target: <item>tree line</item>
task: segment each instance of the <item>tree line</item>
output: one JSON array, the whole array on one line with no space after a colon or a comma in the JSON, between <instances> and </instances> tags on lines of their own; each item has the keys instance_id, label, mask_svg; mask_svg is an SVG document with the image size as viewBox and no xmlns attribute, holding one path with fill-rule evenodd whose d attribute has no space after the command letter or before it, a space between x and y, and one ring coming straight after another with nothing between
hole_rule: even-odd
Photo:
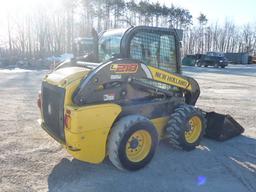
<instances>
[{"instance_id":1,"label":"tree line","mask_svg":"<svg viewBox=\"0 0 256 192\"><path fill-rule=\"evenodd\" d=\"M207 23L208 21L205 15L201 14L197 19L198 21L198 25L191 26L185 30L184 37L184 54L204 53L210 51L216 51L225 53L230 52L247 53L251 55L256 55L256 30L255 25L247 24L243 26L239 26L235 25L232 21L227 20L222 24L217 23L209 24Z\"/></svg>"},{"instance_id":2,"label":"tree line","mask_svg":"<svg viewBox=\"0 0 256 192\"><path fill-rule=\"evenodd\" d=\"M242 27L235 25L232 21L227 21L223 24L208 24L207 15L201 14L193 24L193 18L189 10L172 5L168 6L155 2L143 0L139 1L131 0L63 0L61 5L57 8L49 8L50 5L37 7L34 11L29 14L20 15L16 14L6 16L7 25L5 30L7 34L6 38L0 42L0 55L15 60L23 58L31 59L34 58L44 58L51 55L58 55L67 52L72 52L72 43L76 37L83 37L89 35L93 27L99 32L111 28L128 27L129 23L135 25L164 26L179 28L184 30L183 47L183 55L188 54L203 53L209 51L232 52L247 52L251 54L255 54L256 48L256 30L255 26L249 24Z\"/></svg>"}]
</instances>

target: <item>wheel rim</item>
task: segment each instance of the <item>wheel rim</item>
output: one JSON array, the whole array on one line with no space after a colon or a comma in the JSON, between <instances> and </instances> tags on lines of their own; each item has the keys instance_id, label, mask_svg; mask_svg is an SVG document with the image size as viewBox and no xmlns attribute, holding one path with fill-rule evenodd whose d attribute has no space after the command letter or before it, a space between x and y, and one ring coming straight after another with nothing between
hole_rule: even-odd
<instances>
[{"instance_id":1,"label":"wheel rim","mask_svg":"<svg viewBox=\"0 0 256 192\"><path fill-rule=\"evenodd\" d=\"M149 153L152 145L152 140L150 135L147 131L143 130L140 130L135 132L130 136L126 145L126 154L128 159L133 162L139 162L143 160Z\"/></svg>"},{"instance_id":2,"label":"wheel rim","mask_svg":"<svg viewBox=\"0 0 256 192\"><path fill-rule=\"evenodd\" d=\"M201 119L197 116L192 117L189 121L189 123L190 127L189 130L185 132L185 138L188 143L193 143L197 141L197 140L200 136L202 129L202 124Z\"/></svg>"}]
</instances>

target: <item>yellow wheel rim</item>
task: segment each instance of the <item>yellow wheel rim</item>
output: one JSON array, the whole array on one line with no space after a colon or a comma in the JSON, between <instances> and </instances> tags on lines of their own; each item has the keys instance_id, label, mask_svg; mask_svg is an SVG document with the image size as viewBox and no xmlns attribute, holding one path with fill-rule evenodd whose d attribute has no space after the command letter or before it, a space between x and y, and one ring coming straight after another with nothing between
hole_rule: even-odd
<instances>
[{"instance_id":1,"label":"yellow wheel rim","mask_svg":"<svg viewBox=\"0 0 256 192\"><path fill-rule=\"evenodd\" d=\"M200 136L202 129L202 124L201 119L197 116L192 117L189 121L189 123L190 127L189 130L185 132L185 138L188 143L193 143L197 141L197 140Z\"/></svg>"},{"instance_id":2,"label":"yellow wheel rim","mask_svg":"<svg viewBox=\"0 0 256 192\"><path fill-rule=\"evenodd\" d=\"M139 130L135 132L130 136L126 145L126 154L128 159L133 162L139 162L143 160L149 153L152 145L152 141L151 136L147 131L143 130Z\"/></svg>"}]
</instances>

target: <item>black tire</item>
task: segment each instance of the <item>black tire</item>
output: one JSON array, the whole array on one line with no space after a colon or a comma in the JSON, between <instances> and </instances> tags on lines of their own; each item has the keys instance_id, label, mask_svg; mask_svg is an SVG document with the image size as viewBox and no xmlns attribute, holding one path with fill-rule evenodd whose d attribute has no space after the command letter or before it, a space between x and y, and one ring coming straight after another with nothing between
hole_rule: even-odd
<instances>
[{"instance_id":1,"label":"black tire","mask_svg":"<svg viewBox=\"0 0 256 192\"><path fill-rule=\"evenodd\" d=\"M109 158L113 165L122 170L128 170L133 171L138 170L146 166L150 162L154 155L156 148L158 144L158 134L154 126L149 119L143 116L139 115L131 115L122 118L115 123L110 133L107 146L108 146L108 150ZM126 145L130 142L128 142L132 135L138 131L143 131L147 132L150 136L151 140L151 145L149 151L143 159L135 162L130 160L128 156L126 150L127 152ZM140 146L138 142L136 143ZM131 141L130 144L131 146Z\"/></svg>"},{"instance_id":2,"label":"black tire","mask_svg":"<svg viewBox=\"0 0 256 192\"><path fill-rule=\"evenodd\" d=\"M221 68L225 68L225 66L221 66Z\"/></svg>"},{"instance_id":3,"label":"black tire","mask_svg":"<svg viewBox=\"0 0 256 192\"><path fill-rule=\"evenodd\" d=\"M204 65L204 67L208 67L208 65Z\"/></svg>"},{"instance_id":4,"label":"black tire","mask_svg":"<svg viewBox=\"0 0 256 192\"><path fill-rule=\"evenodd\" d=\"M206 125L205 119L201 111L193 106L189 105L182 105L177 108L173 114L171 114L170 119L167 124L166 131L166 137L169 143L178 148L180 148L187 151L193 150L194 148L200 144L201 139L204 134L204 132ZM191 124L190 126L189 122L193 117L197 117L196 119L201 122L201 130L199 135L195 137L197 139L191 143L187 141L185 134L187 131L191 129Z\"/></svg>"}]
</instances>

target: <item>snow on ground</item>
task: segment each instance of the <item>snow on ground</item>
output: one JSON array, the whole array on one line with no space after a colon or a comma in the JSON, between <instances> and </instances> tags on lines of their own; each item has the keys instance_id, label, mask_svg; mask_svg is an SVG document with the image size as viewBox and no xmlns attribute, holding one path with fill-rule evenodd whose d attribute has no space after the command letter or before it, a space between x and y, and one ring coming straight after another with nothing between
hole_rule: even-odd
<instances>
[{"instance_id":1,"label":"snow on ground","mask_svg":"<svg viewBox=\"0 0 256 192\"><path fill-rule=\"evenodd\" d=\"M47 58L47 60L53 62L51 63L58 62L62 62L70 59L74 57L75 56L71 53L65 53L59 56L52 56Z\"/></svg>"},{"instance_id":2,"label":"snow on ground","mask_svg":"<svg viewBox=\"0 0 256 192\"><path fill-rule=\"evenodd\" d=\"M28 72L32 72L32 70L18 68L10 69L1 69L0 67L0 73L21 73Z\"/></svg>"},{"instance_id":3,"label":"snow on ground","mask_svg":"<svg viewBox=\"0 0 256 192\"><path fill-rule=\"evenodd\" d=\"M19 191L65 191L70 192L75 191L112 192L127 191L154 192L158 191L191 192L256 192L256 187L256 66L231 66L225 69L184 67L184 74L192 76L199 82L201 89L201 96L198 102L198 106L209 111L214 110L218 112L231 114L246 130L243 135L222 143L203 138L202 145L192 152L186 152L174 149L161 142L154 158L146 168L136 172L122 172L113 167L107 158L101 165L94 165L73 159L62 147L45 133L39 126L36 121L39 117L39 113L36 104L37 93L40 88L40 82L46 71L26 71L11 73L0 70L0 127L1 131L0 138L0 188L2 192Z\"/></svg>"}]
</instances>

